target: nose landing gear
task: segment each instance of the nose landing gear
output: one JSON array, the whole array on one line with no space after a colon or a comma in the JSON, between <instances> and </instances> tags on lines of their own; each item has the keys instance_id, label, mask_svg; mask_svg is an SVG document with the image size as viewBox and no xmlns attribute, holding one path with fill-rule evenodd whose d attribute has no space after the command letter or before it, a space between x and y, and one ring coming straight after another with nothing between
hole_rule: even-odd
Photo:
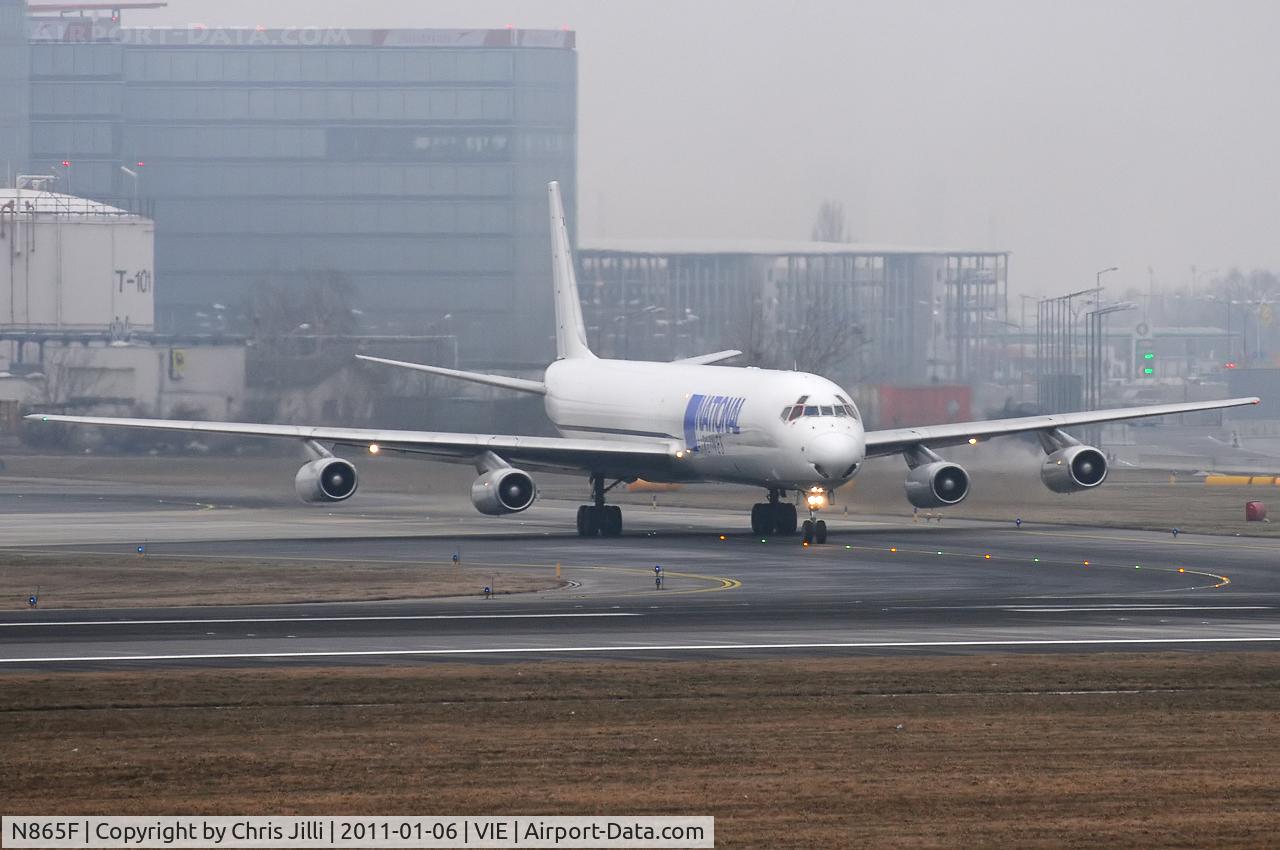
<instances>
[{"instance_id":1,"label":"nose landing gear","mask_svg":"<svg viewBox=\"0 0 1280 850\"><path fill-rule=\"evenodd\" d=\"M769 489L769 502L753 504L751 515L751 526L753 533L760 535L790 536L795 534L797 529L797 514L795 505L781 502L781 496L786 492L776 488Z\"/></svg>"},{"instance_id":2,"label":"nose landing gear","mask_svg":"<svg viewBox=\"0 0 1280 850\"><path fill-rule=\"evenodd\" d=\"M809 519L804 521L802 528L802 539L804 543L826 544L827 540L827 527L824 520L819 520Z\"/></svg>"}]
</instances>

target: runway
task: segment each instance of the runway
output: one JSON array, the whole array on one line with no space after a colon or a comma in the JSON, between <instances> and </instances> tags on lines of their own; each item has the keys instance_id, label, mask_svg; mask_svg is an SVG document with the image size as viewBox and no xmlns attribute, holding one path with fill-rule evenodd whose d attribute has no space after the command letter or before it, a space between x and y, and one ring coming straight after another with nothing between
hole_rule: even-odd
<instances>
[{"instance_id":1,"label":"runway","mask_svg":"<svg viewBox=\"0 0 1280 850\"><path fill-rule=\"evenodd\" d=\"M1273 544L1265 540L1041 525L980 522L914 523L901 517L830 517L831 543L806 548L796 539L761 539L742 531L742 510L627 508L628 533L621 539L580 540L569 532L574 502L549 500L511 523L478 517L454 495L415 499L393 495L367 497L358 508L334 511L276 504L237 505L234 498L209 501L162 492L83 492L68 484L30 486L23 500L36 509L23 512L13 491L0 525L0 545L9 550L128 554L144 538L149 556L313 562L438 563L458 552L460 572L475 578L475 595L459 598L382 602L90 610L9 610L0 615L0 669L116 669L146 665L395 664L458 660L494 662L536 658L673 660L682 658L1011 651L1273 648L1280 644L1280 573ZM493 569L552 574L559 563L564 587L539 593L480 595ZM655 565L662 566L663 587L655 587Z\"/></svg>"}]
</instances>

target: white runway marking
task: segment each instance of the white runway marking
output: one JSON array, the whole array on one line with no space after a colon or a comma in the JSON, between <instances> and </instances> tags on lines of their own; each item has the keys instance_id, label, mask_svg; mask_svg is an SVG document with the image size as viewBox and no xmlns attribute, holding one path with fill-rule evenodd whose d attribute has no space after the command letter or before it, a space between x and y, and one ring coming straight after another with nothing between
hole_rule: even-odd
<instances>
[{"instance_id":1,"label":"white runway marking","mask_svg":"<svg viewBox=\"0 0 1280 850\"><path fill-rule=\"evenodd\" d=\"M1170 605L1166 606L1148 605L1100 605L1096 606L1064 607L1050 606L1037 607L1009 606L1006 610L1025 613L1095 612L1100 613L1122 612L1197 611L1229 611L1272 610L1272 606L1263 606L1259 605L1225 606L1210 605L1206 606L1188 606Z\"/></svg>"},{"instance_id":2,"label":"white runway marking","mask_svg":"<svg viewBox=\"0 0 1280 850\"><path fill-rule=\"evenodd\" d=\"M463 620L544 619L575 618L634 617L643 616L637 613L615 612L597 613L539 613L517 614L441 615L397 615L321 617L174 619L69 621L0 622L0 627L157 625L197 624L301 623L388 621Z\"/></svg>"},{"instance_id":3,"label":"white runway marking","mask_svg":"<svg viewBox=\"0 0 1280 850\"><path fill-rule=\"evenodd\" d=\"M173 661L314 658L348 658L412 656L428 657L433 656L516 655L593 653L758 651L804 649L941 649L1094 646L1247 644L1280 643L1280 636L1270 637L1040 639L1016 640L832 642L794 643L631 645L562 647L507 647L448 649L348 650L283 652L145 655L81 656L0 658L0 664L132 662L145 661Z\"/></svg>"}]
</instances>

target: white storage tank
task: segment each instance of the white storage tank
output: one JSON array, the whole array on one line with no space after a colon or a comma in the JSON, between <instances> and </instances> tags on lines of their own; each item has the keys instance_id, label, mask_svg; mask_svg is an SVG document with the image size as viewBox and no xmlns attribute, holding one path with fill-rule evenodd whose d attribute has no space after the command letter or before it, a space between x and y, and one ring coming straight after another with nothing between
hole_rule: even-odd
<instances>
[{"instance_id":1,"label":"white storage tank","mask_svg":"<svg viewBox=\"0 0 1280 850\"><path fill-rule=\"evenodd\" d=\"M132 331L154 331L154 221L89 199L27 188L0 189L0 326L11 329L106 332L121 337Z\"/></svg>"}]
</instances>

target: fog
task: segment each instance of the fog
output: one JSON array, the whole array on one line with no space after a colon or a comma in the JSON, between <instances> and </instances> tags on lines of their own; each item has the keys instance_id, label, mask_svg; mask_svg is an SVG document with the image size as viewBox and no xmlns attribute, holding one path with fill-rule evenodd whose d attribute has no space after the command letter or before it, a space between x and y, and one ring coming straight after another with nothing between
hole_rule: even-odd
<instances>
[{"instance_id":1,"label":"fog","mask_svg":"<svg viewBox=\"0 0 1280 850\"><path fill-rule=\"evenodd\" d=\"M577 31L580 61L579 216L582 237L808 237L818 204L826 197L844 202L852 234L860 241L1013 251L1009 284L1017 292L1056 293L1091 285L1096 269L1119 264L1113 287L1148 286L1150 266L1159 285L1184 284L1191 268L1280 267L1280 157L1276 156L1280 67L1274 48L1280 5L1273 2L994 2L813 2L602 0L376 0L360 3L307 0L172 0L170 9L127 13L126 25L183 25L570 28Z\"/></svg>"}]
</instances>

